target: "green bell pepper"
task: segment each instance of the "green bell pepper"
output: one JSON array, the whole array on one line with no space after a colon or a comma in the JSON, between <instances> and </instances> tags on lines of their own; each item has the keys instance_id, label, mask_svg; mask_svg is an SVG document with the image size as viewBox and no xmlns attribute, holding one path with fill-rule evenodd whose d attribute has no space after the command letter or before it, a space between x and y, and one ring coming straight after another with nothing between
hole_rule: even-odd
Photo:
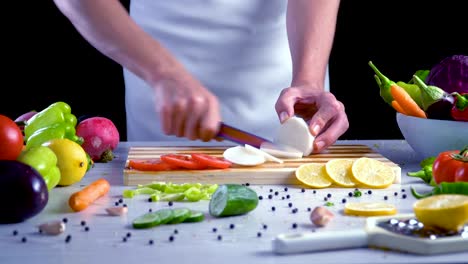
<instances>
[{"instance_id":1,"label":"green bell pepper","mask_svg":"<svg viewBox=\"0 0 468 264\"><path fill-rule=\"evenodd\" d=\"M26 142L26 150L32 147L39 146L48 141L54 139L58 139L67 138L80 144L82 143L82 138L77 136L76 133L75 127L68 123L63 122L61 123L56 123L46 127L41 128L35 131L29 138Z\"/></svg>"},{"instance_id":2,"label":"green bell pepper","mask_svg":"<svg viewBox=\"0 0 468 264\"><path fill-rule=\"evenodd\" d=\"M42 128L50 126L57 123L65 123L75 127L77 123L77 119L75 115L71 113L71 107L67 103L63 102L57 102L50 105L46 108L39 112L26 122L24 129L25 139L27 140L38 130Z\"/></svg>"},{"instance_id":3,"label":"green bell pepper","mask_svg":"<svg viewBox=\"0 0 468 264\"><path fill-rule=\"evenodd\" d=\"M61 176L60 170L57 165L58 160L56 154L49 148L45 146L36 146L23 151L22 151L17 159L19 161L29 165L38 171L40 175L44 178L46 184L49 191L55 187L59 183Z\"/></svg>"}]
</instances>

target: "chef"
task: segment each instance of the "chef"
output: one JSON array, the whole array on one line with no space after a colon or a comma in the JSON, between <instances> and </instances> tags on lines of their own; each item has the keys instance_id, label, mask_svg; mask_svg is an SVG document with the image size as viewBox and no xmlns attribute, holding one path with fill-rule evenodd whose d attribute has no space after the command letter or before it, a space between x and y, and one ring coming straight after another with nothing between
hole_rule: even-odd
<instances>
[{"instance_id":1,"label":"chef","mask_svg":"<svg viewBox=\"0 0 468 264\"><path fill-rule=\"evenodd\" d=\"M98 50L122 66L125 83L125 100L128 141L198 140L207 141L215 138L221 121L271 140L279 124L296 115L307 120L311 133L315 136L314 152L320 152L332 144L347 130L349 125L343 104L329 91L328 62L335 30L339 0L131 0L128 12L118 0L55 0L57 7L71 22L82 36Z\"/></svg>"}]
</instances>

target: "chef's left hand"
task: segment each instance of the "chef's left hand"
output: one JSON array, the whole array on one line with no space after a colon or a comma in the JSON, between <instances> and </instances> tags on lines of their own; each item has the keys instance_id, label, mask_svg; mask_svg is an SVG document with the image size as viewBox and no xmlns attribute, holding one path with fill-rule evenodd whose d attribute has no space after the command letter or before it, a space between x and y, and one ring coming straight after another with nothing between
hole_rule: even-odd
<instances>
[{"instance_id":1,"label":"chef's left hand","mask_svg":"<svg viewBox=\"0 0 468 264\"><path fill-rule=\"evenodd\" d=\"M288 118L295 115L305 119L313 136L315 136L313 153L319 153L337 141L339 137L347 131L349 124L344 105L331 93L305 85L300 86L296 86L283 89L276 103L275 108L281 123L285 122Z\"/></svg>"}]
</instances>

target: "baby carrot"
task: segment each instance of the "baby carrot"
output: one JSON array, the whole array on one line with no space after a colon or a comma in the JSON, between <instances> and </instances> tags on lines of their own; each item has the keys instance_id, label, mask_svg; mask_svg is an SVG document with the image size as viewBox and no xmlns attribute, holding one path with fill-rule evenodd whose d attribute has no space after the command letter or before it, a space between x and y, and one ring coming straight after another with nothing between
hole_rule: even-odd
<instances>
[{"instance_id":1,"label":"baby carrot","mask_svg":"<svg viewBox=\"0 0 468 264\"><path fill-rule=\"evenodd\" d=\"M403 109L399 104L397 101L393 100L392 99L391 105L396 111L402 114L407 115L405 111Z\"/></svg>"},{"instance_id":2,"label":"baby carrot","mask_svg":"<svg viewBox=\"0 0 468 264\"><path fill-rule=\"evenodd\" d=\"M390 91L392 96L394 99L407 115L412 116L423 118L427 118L427 117L425 113L410 96L403 88L393 83L390 87Z\"/></svg>"},{"instance_id":3,"label":"baby carrot","mask_svg":"<svg viewBox=\"0 0 468 264\"><path fill-rule=\"evenodd\" d=\"M109 182L105 178L100 178L87 186L81 190L72 194L69 199L69 206L75 211L80 211L85 209L94 201L108 193L110 186Z\"/></svg>"}]
</instances>

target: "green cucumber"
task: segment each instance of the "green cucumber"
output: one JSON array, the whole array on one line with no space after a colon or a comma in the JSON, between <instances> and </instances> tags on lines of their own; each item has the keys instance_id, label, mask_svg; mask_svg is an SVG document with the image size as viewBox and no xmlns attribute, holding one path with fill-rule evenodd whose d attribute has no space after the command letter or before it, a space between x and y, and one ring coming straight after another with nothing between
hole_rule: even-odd
<instances>
[{"instance_id":1,"label":"green cucumber","mask_svg":"<svg viewBox=\"0 0 468 264\"><path fill-rule=\"evenodd\" d=\"M193 210L191 211L190 212L190 216L184 220L184 223L188 223L199 222L203 221L205 219L205 215L200 211Z\"/></svg>"},{"instance_id":2,"label":"green cucumber","mask_svg":"<svg viewBox=\"0 0 468 264\"><path fill-rule=\"evenodd\" d=\"M185 208L176 208L171 210L173 210L173 215L172 219L167 223L169 224L176 224L184 222L187 218L191 216L191 212L189 209Z\"/></svg>"},{"instance_id":3,"label":"green cucumber","mask_svg":"<svg viewBox=\"0 0 468 264\"><path fill-rule=\"evenodd\" d=\"M160 210L142 215L133 220L132 225L133 227L138 229L149 228L153 227L170 222L173 218L174 214L173 210L169 209L160 209Z\"/></svg>"},{"instance_id":4,"label":"green cucumber","mask_svg":"<svg viewBox=\"0 0 468 264\"><path fill-rule=\"evenodd\" d=\"M258 203L258 196L256 192L252 189L246 186L238 184L225 184L219 186L213 195L209 203L209 212L212 216L217 217L221 217L239 215L245 214L253 210L257 207Z\"/></svg>"}]
</instances>

